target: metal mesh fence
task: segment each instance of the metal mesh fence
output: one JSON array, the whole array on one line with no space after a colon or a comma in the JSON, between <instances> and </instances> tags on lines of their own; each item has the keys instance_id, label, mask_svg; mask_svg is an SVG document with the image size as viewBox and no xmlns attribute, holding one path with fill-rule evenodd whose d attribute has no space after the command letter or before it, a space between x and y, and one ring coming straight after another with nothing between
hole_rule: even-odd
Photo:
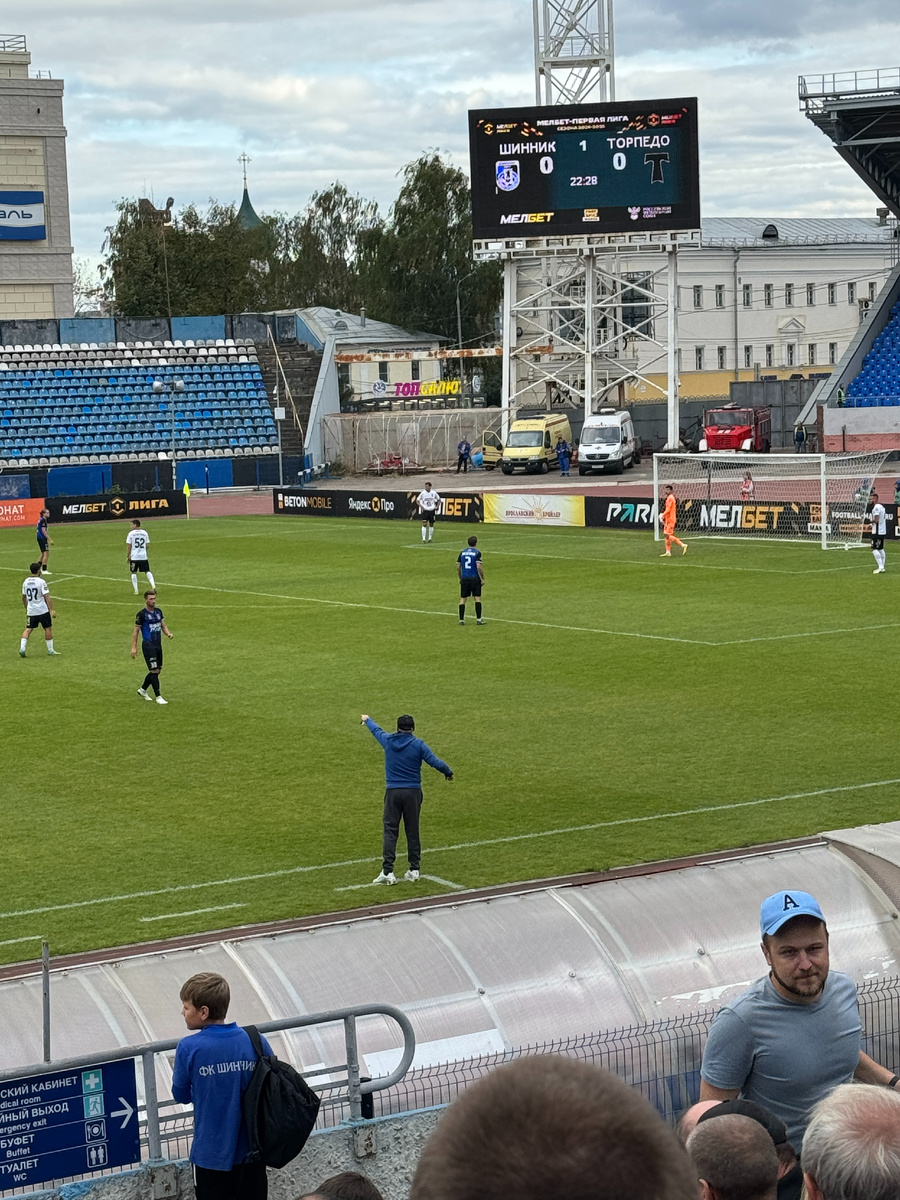
<instances>
[{"instance_id":1,"label":"metal mesh fence","mask_svg":"<svg viewBox=\"0 0 900 1200\"><path fill-rule=\"evenodd\" d=\"M373 1094L372 1114L377 1117L418 1111L452 1102L466 1088L490 1071L523 1056L558 1055L575 1058L610 1071L635 1088L672 1124L698 1099L703 1046L716 1011L708 1010L644 1024L529 1045L471 1059L410 1070L397 1086ZM894 1073L900 1073L900 977L862 983L858 990L866 1053ZM162 1154L170 1160L187 1158L191 1148L193 1115L171 1102L161 1105ZM317 1129L332 1128L350 1116L345 1079L317 1088L322 1100ZM43 1190L44 1184L30 1188L0 1191L2 1197ZM142 1158L148 1158L145 1124L142 1124ZM95 1171L75 1178L88 1179L104 1174Z\"/></svg>"},{"instance_id":2,"label":"metal mesh fence","mask_svg":"<svg viewBox=\"0 0 900 1200\"><path fill-rule=\"evenodd\" d=\"M381 473L386 470L409 471L446 468L456 464L457 445L465 436L474 448L482 446L486 432L499 435L502 412L497 408L428 411L407 411L325 416L323 420L325 458L351 473Z\"/></svg>"}]
</instances>

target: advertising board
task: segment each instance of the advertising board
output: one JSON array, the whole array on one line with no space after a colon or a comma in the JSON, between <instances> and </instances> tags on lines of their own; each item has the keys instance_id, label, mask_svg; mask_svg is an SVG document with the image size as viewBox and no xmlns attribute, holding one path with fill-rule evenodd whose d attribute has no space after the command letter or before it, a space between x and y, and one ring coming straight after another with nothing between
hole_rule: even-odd
<instances>
[{"instance_id":1,"label":"advertising board","mask_svg":"<svg viewBox=\"0 0 900 1200\"><path fill-rule=\"evenodd\" d=\"M476 110L469 112L473 224L475 239L516 236L527 238L700 228L697 102L693 97L570 105Z\"/></svg>"},{"instance_id":2,"label":"advertising board","mask_svg":"<svg viewBox=\"0 0 900 1200\"><path fill-rule=\"evenodd\" d=\"M656 517L656 505L651 497L630 497L617 495L613 497L601 496L585 496L585 525L592 527L619 528L648 531L652 531Z\"/></svg>"},{"instance_id":3,"label":"advertising board","mask_svg":"<svg viewBox=\"0 0 900 1200\"><path fill-rule=\"evenodd\" d=\"M415 519L420 515L416 501L418 492L402 492L355 490L337 490L273 489L273 511L280 515L363 517L382 519ZM442 502L437 518L441 521L473 523L483 521L483 504L481 495L472 493L442 493Z\"/></svg>"},{"instance_id":4,"label":"advertising board","mask_svg":"<svg viewBox=\"0 0 900 1200\"><path fill-rule=\"evenodd\" d=\"M484 493L484 522L492 523L561 526L585 526L585 510L584 497L579 495L501 493Z\"/></svg>"},{"instance_id":5,"label":"advertising board","mask_svg":"<svg viewBox=\"0 0 900 1200\"><path fill-rule=\"evenodd\" d=\"M44 504L44 499L2 499L0 503L0 528L36 525Z\"/></svg>"},{"instance_id":6,"label":"advertising board","mask_svg":"<svg viewBox=\"0 0 900 1200\"><path fill-rule=\"evenodd\" d=\"M181 516L187 515L187 497L180 491L160 491L149 493L108 494L81 496L57 496L47 498L46 506L50 511L50 523L82 522L103 520Z\"/></svg>"}]
</instances>

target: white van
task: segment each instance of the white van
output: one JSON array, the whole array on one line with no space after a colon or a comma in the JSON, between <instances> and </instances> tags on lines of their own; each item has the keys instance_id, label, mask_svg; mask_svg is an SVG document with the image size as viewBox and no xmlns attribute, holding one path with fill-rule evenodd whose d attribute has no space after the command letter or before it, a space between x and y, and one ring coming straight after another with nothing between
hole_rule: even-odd
<instances>
[{"instance_id":1,"label":"white van","mask_svg":"<svg viewBox=\"0 0 900 1200\"><path fill-rule=\"evenodd\" d=\"M631 467L640 462L640 449L635 437L632 419L629 412L611 408L601 408L599 412L586 419L582 430L578 450L578 475L583 476L596 470L620 473L627 467Z\"/></svg>"}]
</instances>

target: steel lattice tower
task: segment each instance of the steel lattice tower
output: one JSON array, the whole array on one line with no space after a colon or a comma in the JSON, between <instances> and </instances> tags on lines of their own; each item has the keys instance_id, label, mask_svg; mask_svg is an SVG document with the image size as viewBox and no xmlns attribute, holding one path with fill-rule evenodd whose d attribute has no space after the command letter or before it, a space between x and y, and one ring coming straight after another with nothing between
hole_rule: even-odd
<instances>
[{"instance_id":1,"label":"steel lattice tower","mask_svg":"<svg viewBox=\"0 0 900 1200\"><path fill-rule=\"evenodd\" d=\"M580 103L615 99L613 19L612 0L533 0L536 98L539 104Z\"/></svg>"}]
</instances>

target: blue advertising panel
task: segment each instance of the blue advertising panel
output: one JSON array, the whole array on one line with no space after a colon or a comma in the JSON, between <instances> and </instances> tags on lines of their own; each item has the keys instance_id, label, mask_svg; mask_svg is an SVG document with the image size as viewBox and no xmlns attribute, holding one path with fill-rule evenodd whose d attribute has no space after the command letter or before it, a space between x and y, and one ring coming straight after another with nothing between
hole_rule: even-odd
<instances>
[{"instance_id":1,"label":"blue advertising panel","mask_svg":"<svg viewBox=\"0 0 900 1200\"><path fill-rule=\"evenodd\" d=\"M135 1067L133 1058L82 1069L0 1082L0 1190L22 1187L140 1162Z\"/></svg>"},{"instance_id":2,"label":"blue advertising panel","mask_svg":"<svg viewBox=\"0 0 900 1200\"><path fill-rule=\"evenodd\" d=\"M42 191L0 191L0 240L42 240L46 238L46 229L44 211L44 195Z\"/></svg>"}]
</instances>

